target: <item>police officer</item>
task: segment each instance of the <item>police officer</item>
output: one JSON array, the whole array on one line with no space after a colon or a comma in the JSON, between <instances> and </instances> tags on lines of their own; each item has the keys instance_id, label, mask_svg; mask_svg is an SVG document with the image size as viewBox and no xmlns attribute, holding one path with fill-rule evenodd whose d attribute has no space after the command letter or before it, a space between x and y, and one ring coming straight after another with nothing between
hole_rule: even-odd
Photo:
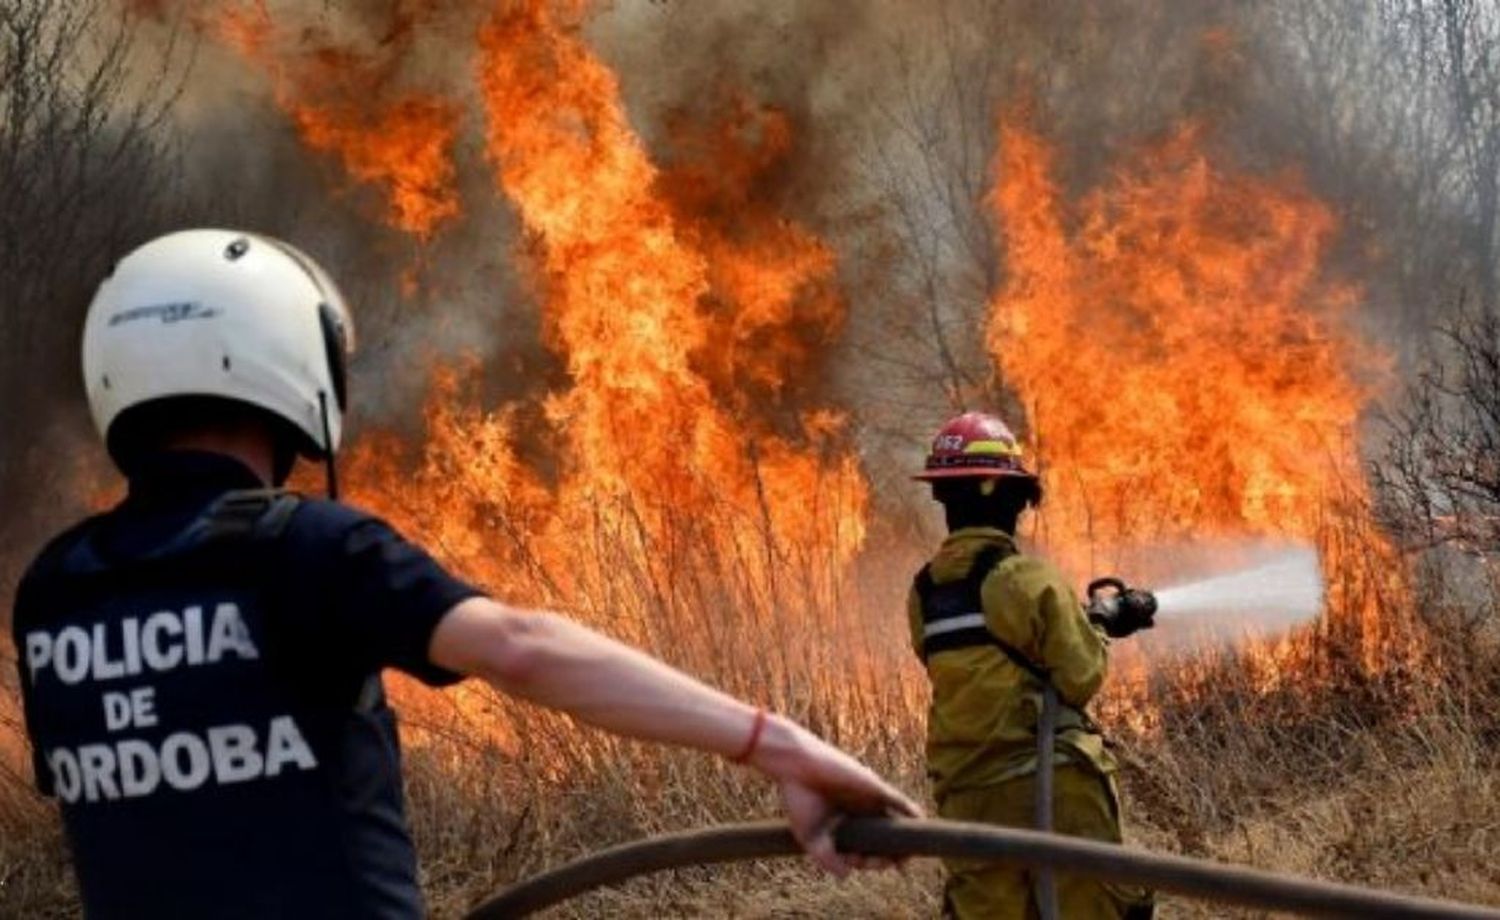
<instances>
[{"instance_id":1,"label":"police officer","mask_svg":"<svg viewBox=\"0 0 1500 920\"><path fill-rule=\"evenodd\" d=\"M792 723L710 689L650 658L555 614L506 606L452 575L381 521L350 506L278 492L299 454L330 459L339 445L346 400L343 365L352 340L349 314L335 284L312 259L282 241L249 233L201 228L161 237L125 256L96 294L85 323L83 364L92 416L130 487L122 504L58 536L31 566L19 587L13 621L26 720L39 788L59 800L86 912L92 917L416 917L423 913L413 848L403 811L397 735L378 674L394 666L435 687L478 675L499 688L620 734L695 748L745 762L777 782L794 832L814 859L837 874L862 863L834 852L828 826L838 812L890 810L912 815L916 806L862 765Z\"/></svg>"},{"instance_id":2,"label":"police officer","mask_svg":"<svg viewBox=\"0 0 1500 920\"><path fill-rule=\"evenodd\" d=\"M1036 817L1036 776L1039 758L1038 725L1049 684L1056 705L1052 813L1055 831L1110 842L1121 841L1115 762L1084 708L1102 684L1106 668L1106 640L1091 624L1073 591L1052 565L1018 550L1014 534L1021 513L1042 500L1038 478L1024 467L1016 439L1004 423L993 416L971 411L948 422L936 436L919 480L930 481L934 498L943 505L949 534L933 558L917 575L908 601L912 645L925 664L932 686L927 745L928 772L941 817L1030 828ZM1043 895L1035 872L994 864L949 861L943 915L968 920L1037 917ZM1066 876L1056 885L1057 915L1070 920L1151 916L1148 893ZM1125 635L1146 623L1111 624L1110 635Z\"/></svg>"}]
</instances>

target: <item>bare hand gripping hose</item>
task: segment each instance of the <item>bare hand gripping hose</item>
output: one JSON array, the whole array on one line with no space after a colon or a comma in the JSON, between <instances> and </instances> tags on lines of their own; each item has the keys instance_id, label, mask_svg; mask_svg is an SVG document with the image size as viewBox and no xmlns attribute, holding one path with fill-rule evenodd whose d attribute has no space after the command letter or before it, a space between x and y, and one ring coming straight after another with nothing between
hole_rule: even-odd
<instances>
[{"instance_id":1,"label":"bare hand gripping hose","mask_svg":"<svg viewBox=\"0 0 1500 920\"><path fill-rule=\"evenodd\" d=\"M1321 917L1356 918L1423 918L1427 920L1500 920L1500 910L1393 894L1178 856L1164 855L1089 840L1006 827L938 820L851 818L842 823L835 834L839 851L878 856L929 856L985 859L1152 887L1162 891L1214 902ZM659 836L605 850L523 881L472 911L468 920L523 917L588 891L663 869L800 854L800 849L783 822L766 821L726 826Z\"/></svg>"}]
</instances>

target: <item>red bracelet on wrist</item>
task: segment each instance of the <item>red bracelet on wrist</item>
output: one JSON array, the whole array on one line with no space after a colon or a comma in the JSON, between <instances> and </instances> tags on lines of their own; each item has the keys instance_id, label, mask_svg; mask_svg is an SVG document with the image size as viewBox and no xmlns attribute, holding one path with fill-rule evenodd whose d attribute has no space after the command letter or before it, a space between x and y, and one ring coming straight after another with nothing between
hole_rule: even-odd
<instances>
[{"instance_id":1,"label":"red bracelet on wrist","mask_svg":"<svg viewBox=\"0 0 1500 920\"><path fill-rule=\"evenodd\" d=\"M742 752L729 759L736 764L743 764L747 762L757 749L767 721L767 711L763 708L758 708L756 712L750 735Z\"/></svg>"}]
</instances>

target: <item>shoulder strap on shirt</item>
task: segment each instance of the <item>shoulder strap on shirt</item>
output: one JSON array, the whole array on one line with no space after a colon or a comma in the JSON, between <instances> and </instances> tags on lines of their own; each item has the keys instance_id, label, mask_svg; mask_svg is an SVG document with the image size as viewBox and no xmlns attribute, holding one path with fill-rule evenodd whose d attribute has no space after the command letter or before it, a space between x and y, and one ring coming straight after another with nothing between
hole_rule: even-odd
<instances>
[{"instance_id":1,"label":"shoulder strap on shirt","mask_svg":"<svg viewBox=\"0 0 1500 920\"><path fill-rule=\"evenodd\" d=\"M244 540L252 542L271 541L281 536L302 499L298 494L278 489L232 490L221 496L179 532L149 552L129 559L130 564L162 562L195 550L207 544ZM100 514L89 519L55 540L38 558L31 570L33 577L43 578L60 576L73 577L105 573L125 561L103 552L95 538L98 527L108 520L108 514Z\"/></svg>"},{"instance_id":2,"label":"shoulder strap on shirt","mask_svg":"<svg viewBox=\"0 0 1500 920\"><path fill-rule=\"evenodd\" d=\"M974 556L964 581L976 589L980 587L997 564L1010 554L1004 547L997 545L988 545ZM931 562L921 568L914 579L914 587L921 601L925 604L931 596L936 584L931 572Z\"/></svg>"},{"instance_id":3,"label":"shoulder strap on shirt","mask_svg":"<svg viewBox=\"0 0 1500 920\"><path fill-rule=\"evenodd\" d=\"M982 585L988 576L1003 558L1014 553L1007 553L1004 548L998 545L989 545L976 555L967 577L975 586L977 596L982 600ZM1050 682L1050 674L1046 669L1009 643L991 633L992 640L996 647L1014 663L1040 682L1045 684Z\"/></svg>"},{"instance_id":4,"label":"shoulder strap on shirt","mask_svg":"<svg viewBox=\"0 0 1500 920\"><path fill-rule=\"evenodd\" d=\"M954 648L981 644L995 647L1014 663L1040 682L1047 683L1051 680L1048 671L1014 646L1006 642L983 625L949 633L943 637L951 641L943 643L943 647ZM976 613L983 615L982 586L988 576L1003 559L1014 553L1006 547L992 544L979 551L971 562L970 569L960 584ZM914 580L914 588L925 611L929 610L935 593L938 589L929 564L920 570ZM960 637L974 635L974 641ZM924 650L924 659L932 652Z\"/></svg>"},{"instance_id":5,"label":"shoulder strap on shirt","mask_svg":"<svg viewBox=\"0 0 1500 920\"><path fill-rule=\"evenodd\" d=\"M281 537L302 499L299 494L279 489L234 490L220 497L198 522L203 529L200 539L207 541L243 539L258 543L271 541ZM365 677L353 706L355 712L370 713L382 709L386 703L380 671L376 671Z\"/></svg>"},{"instance_id":6,"label":"shoulder strap on shirt","mask_svg":"<svg viewBox=\"0 0 1500 920\"><path fill-rule=\"evenodd\" d=\"M229 492L216 501L201 520L205 528L203 540L247 539L253 542L268 542L281 537L302 499L299 494L279 489L254 489ZM354 704L355 711L365 713L376 712L386 705L381 674L377 671L365 677Z\"/></svg>"},{"instance_id":7,"label":"shoulder strap on shirt","mask_svg":"<svg viewBox=\"0 0 1500 920\"><path fill-rule=\"evenodd\" d=\"M146 557L155 560L164 559L194 550L206 545L238 542L263 543L277 539L282 535L301 499L296 493L275 489L232 490L219 497L196 519L171 540Z\"/></svg>"},{"instance_id":8,"label":"shoulder strap on shirt","mask_svg":"<svg viewBox=\"0 0 1500 920\"><path fill-rule=\"evenodd\" d=\"M298 494L280 489L233 490L217 499L192 527L198 529L197 538L207 541L242 538L259 541L276 539L282 535L301 499Z\"/></svg>"},{"instance_id":9,"label":"shoulder strap on shirt","mask_svg":"<svg viewBox=\"0 0 1500 920\"><path fill-rule=\"evenodd\" d=\"M985 547L975 554L966 578L976 586L980 587L999 562L1013 553L1007 552L1006 548L996 544L992 544Z\"/></svg>"}]
</instances>

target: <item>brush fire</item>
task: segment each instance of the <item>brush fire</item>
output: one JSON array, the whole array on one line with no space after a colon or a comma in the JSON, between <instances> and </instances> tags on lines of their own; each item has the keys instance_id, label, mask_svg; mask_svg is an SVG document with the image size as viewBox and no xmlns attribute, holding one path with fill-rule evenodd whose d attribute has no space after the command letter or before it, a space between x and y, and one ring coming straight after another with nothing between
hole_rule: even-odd
<instances>
[{"instance_id":1,"label":"brush fire","mask_svg":"<svg viewBox=\"0 0 1500 920\"><path fill-rule=\"evenodd\" d=\"M892 249L875 227L906 191L833 221L785 190L820 130L817 106L760 102L755 88L721 78L663 116L615 65L597 33L658 14L581 0L505 0L487 5L395 0L358 15L266 1L122 3L158 30L186 28L220 69L250 82L315 169L324 207L355 214L393 263L396 327L434 330L460 309L504 340L422 352L420 411L380 406L357 422L339 464L345 500L385 519L457 572L511 603L557 608L810 726L918 784L927 680L912 652L901 605L934 527L910 513L923 441L953 409L1006 411L1046 495L1020 536L1079 587L1104 574L1170 589L1158 633L1183 629L1218 606L1248 624L1261 597L1311 612L1211 649L1118 642L1097 715L1146 754L1123 756L1126 794L1139 796L1150 843L1278 862L1264 824L1234 825L1222 800L1187 831L1182 787L1203 764L1174 748L1189 736L1223 752L1243 743L1230 713L1284 734L1384 688L1375 721L1415 725L1444 672L1411 562L1381 527L1368 471L1371 415L1400 388L1401 362L1367 312L1374 297L1351 262L1346 212L1295 159L1241 157L1212 116L1186 109L1074 161L1077 131L1032 71L985 102L983 163L964 206L985 228L974 257L989 267L983 298L930 323L977 372L904 402L896 421L866 417L845 369L864 361L864 342L907 327L864 316L870 302L916 314L858 260ZM418 832L421 847L441 847L446 833L504 833L497 846L537 850L459 881L438 877L434 909L449 915L484 889L605 841L565 804L570 788L637 832L667 825L640 811L711 794L717 804L683 806L707 819L761 808L725 771L598 737L570 747L567 719L523 708L487 689L436 691L402 678L391 683L412 752L412 795L452 823ZM514 283L477 308L436 270L461 241ZM920 913L933 905L918 880L870 887L865 907ZM1264 781L1224 782L1215 791L1279 803ZM359 378L385 374L384 358L355 357L353 408L360 416ZM502 819L466 817L486 795L511 801ZM586 908L595 915L639 912L624 896ZM495 386L523 351L526 380ZM898 427L905 453L875 447Z\"/></svg>"},{"instance_id":2,"label":"brush fire","mask_svg":"<svg viewBox=\"0 0 1500 920\"><path fill-rule=\"evenodd\" d=\"M377 433L356 447L349 468L352 497L433 543L488 584L527 599L609 611L613 627L641 639L651 619L704 599L682 589L686 572L729 572L736 601L798 593L769 617L825 608L847 589L874 510L841 406L789 406L784 398L834 345L845 313L832 246L754 197L755 184L795 143L787 115L729 95L712 124L677 127L681 156L667 169L657 165L626 115L618 78L583 39L589 4L507 3L478 29L474 63L486 164L526 232L510 254L541 303L543 341L566 367L566 384L540 398L541 425L520 433L521 405L483 406L464 384L479 358L440 367L433 375L420 444ZM1164 546L1220 541L1232 566L1236 541L1271 537L1319 544L1329 574L1329 627L1355 643L1367 667L1381 669L1406 631L1380 621L1373 594L1400 589L1394 560L1344 565L1333 533L1366 506L1356 427L1389 362L1355 324L1359 289L1323 265L1338 222L1293 171L1261 177L1213 162L1197 123L1125 155L1100 186L1074 199L1060 188L1055 152L1025 115L1000 118L988 199L1005 271L984 332L997 374L1023 408L1049 496L1035 537L1077 579L1120 568L1160 582L1184 575ZM310 150L334 156L352 182L375 186L387 200L385 221L422 241L458 213L453 139L463 99L381 90L395 56L367 57L257 3L226 8L214 33L269 77L273 96ZM607 571L624 563L643 583L625 605ZM436 6L413 5L390 41L407 42ZM520 450L519 437L538 437L545 449Z\"/></svg>"}]
</instances>

